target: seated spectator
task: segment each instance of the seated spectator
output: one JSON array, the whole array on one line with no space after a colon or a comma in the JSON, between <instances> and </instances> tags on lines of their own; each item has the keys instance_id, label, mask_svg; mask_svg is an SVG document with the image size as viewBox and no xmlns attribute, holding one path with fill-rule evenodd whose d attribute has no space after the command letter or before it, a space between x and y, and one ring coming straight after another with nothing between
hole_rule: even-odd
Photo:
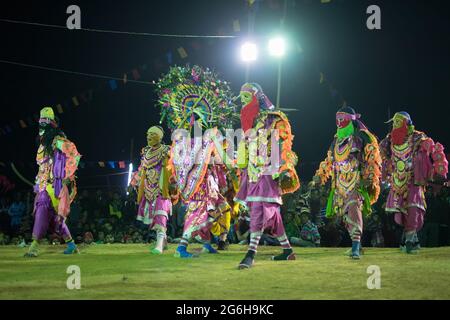
<instances>
[{"instance_id":1,"label":"seated spectator","mask_svg":"<svg viewBox=\"0 0 450 320\"><path fill-rule=\"evenodd\" d=\"M300 215L300 223L301 227L300 232L300 237L290 237L290 241L292 245L296 245L302 247L316 247L320 246L320 235L317 226L310 220L308 211L303 211Z\"/></svg>"},{"instance_id":2,"label":"seated spectator","mask_svg":"<svg viewBox=\"0 0 450 320\"><path fill-rule=\"evenodd\" d=\"M326 219L325 225L319 229L319 232L321 236L321 246L330 247L338 247L342 241L343 237L338 224L339 221L335 218L327 220Z\"/></svg>"},{"instance_id":3,"label":"seated spectator","mask_svg":"<svg viewBox=\"0 0 450 320\"><path fill-rule=\"evenodd\" d=\"M18 233L21 225L22 218L25 214L26 209L26 205L24 201L23 202L21 193L16 193L14 200L10 206L8 210L8 213L11 218L10 222L11 228L11 235L14 236Z\"/></svg>"},{"instance_id":4,"label":"seated spectator","mask_svg":"<svg viewBox=\"0 0 450 320\"><path fill-rule=\"evenodd\" d=\"M121 219L123 215L122 210L122 203L120 197L118 193L114 193L112 199L110 200L109 207L109 212L110 216L115 217L119 220Z\"/></svg>"},{"instance_id":5,"label":"seated spectator","mask_svg":"<svg viewBox=\"0 0 450 320\"><path fill-rule=\"evenodd\" d=\"M8 245L10 244L10 240L8 235L2 232L0 232L0 245Z\"/></svg>"},{"instance_id":6,"label":"seated spectator","mask_svg":"<svg viewBox=\"0 0 450 320\"><path fill-rule=\"evenodd\" d=\"M289 209L284 219L285 223L285 231L288 238L289 239L292 237L298 237L299 235L299 230L300 222L299 215L296 214L296 209L298 213L299 212L303 209L304 210L310 210L306 207L302 207L297 204L297 207L294 209Z\"/></svg>"},{"instance_id":7,"label":"seated spectator","mask_svg":"<svg viewBox=\"0 0 450 320\"><path fill-rule=\"evenodd\" d=\"M172 214L169 218L168 227L168 235L170 235L172 239L175 239L181 237L183 232L184 224L184 217L187 209L186 205L183 204L180 200L176 205L174 205L172 210Z\"/></svg>"},{"instance_id":8,"label":"seated spectator","mask_svg":"<svg viewBox=\"0 0 450 320\"><path fill-rule=\"evenodd\" d=\"M4 197L0 199L0 232L5 234L9 234L10 233L11 223L11 218L8 213L8 212L10 205L10 201L8 198Z\"/></svg>"},{"instance_id":9,"label":"seated spectator","mask_svg":"<svg viewBox=\"0 0 450 320\"><path fill-rule=\"evenodd\" d=\"M238 244L242 245L246 245L249 243L250 233L250 217L246 214L242 215L240 215L236 224L234 225L236 226L234 230L235 231L236 237Z\"/></svg>"},{"instance_id":10,"label":"seated spectator","mask_svg":"<svg viewBox=\"0 0 450 320\"><path fill-rule=\"evenodd\" d=\"M78 200L76 198L72 203L70 207L70 213L67 219L66 223L73 236L76 237L76 236L78 232L77 228L81 222L81 208Z\"/></svg>"},{"instance_id":11,"label":"seated spectator","mask_svg":"<svg viewBox=\"0 0 450 320\"><path fill-rule=\"evenodd\" d=\"M94 238L92 233L90 232L85 232L84 236L83 237L83 242L88 245L92 244L94 242Z\"/></svg>"},{"instance_id":12,"label":"seated spectator","mask_svg":"<svg viewBox=\"0 0 450 320\"><path fill-rule=\"evenodd\" d=\"M261 245L270 246L280 246L280 243L278 239L269 235L265 233L261 236L259 244Z\"/></svg>"},{"instance_id":13,"label":"seated spectator","mask_svg":"<svg viewBox=\"0 0 450 320\"><path fill-rule=\"evenodd\" d=\"M364 243L369 244L373 247L384 247L384 240L382 232L383 228L382 222L377 212L373 212L367 219L365 223L365 228L363 235Z\"/></svg>"}]
</instances>

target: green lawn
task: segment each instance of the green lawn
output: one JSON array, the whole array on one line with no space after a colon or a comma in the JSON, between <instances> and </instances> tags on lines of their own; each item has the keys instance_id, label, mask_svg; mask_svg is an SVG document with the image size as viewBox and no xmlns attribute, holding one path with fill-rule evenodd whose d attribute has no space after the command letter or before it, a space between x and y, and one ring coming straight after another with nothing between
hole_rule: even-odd
<instances>
[{"instance_id":1,"label":"green lawn","mask_svg":"<svg viewBox=\"0 0 450 320\"><path fill-rule=\"evenodd\" d=\"M278 247L260 247L254 267L249 270L237 270L237 266L247 247L235 245L225 252L215 255L202 255L198 258L185 260L174 257L175 245L171 245L169 250L162 256L154 256L149 253L148 246L136 244L118 245L95 245L81 248L81 255L62 256L63 246L41 246L41 254L39 258L27 259L22 257L26 250L10 246L0 246L0 299L450 299L450 247L440 248L424 248L418 255L407 255L394 248L382 249L368 248L360 261L353 261L344 255L346 248L318 248L308 249L296 248L297 260L278 262L269 260L271 255L280 251ZM66 286L67 275L66 270L69 265L78 265L81 270L81 290L69 290ZM367 267L371 265L378 265L381 270L381 289L369 290L366 285L368 276ZM199 249L200 245L192 245L191 249Z\"/></svg>"}]
</instances>

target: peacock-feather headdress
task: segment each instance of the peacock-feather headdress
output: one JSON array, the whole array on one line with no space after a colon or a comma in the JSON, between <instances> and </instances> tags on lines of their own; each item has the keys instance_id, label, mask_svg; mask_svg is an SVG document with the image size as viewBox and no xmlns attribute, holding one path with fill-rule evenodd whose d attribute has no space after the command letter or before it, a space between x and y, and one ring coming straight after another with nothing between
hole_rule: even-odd
<instances>
[{"instance_id":1,"label":"peacock-feather headdress","mask_svg":"<svg viewBox=\"0 0 450 320\"><path fill-rule=\"evenodd\" d=\"M192 68L188 65L184 67L178 66L171 67L168 73L164 75L156 84L156 89L158 96L158 104L161 109L161 122L166 121L168 126L171 130L180 129L191 129L195 121L198 121L203 129L218 127L219 129L232 128L233 122L236 118L236 106L233 100L233 95L228 82L219 79L217 74L208 68L205 69L195 64Z\"/></svg>"}]
</instances>

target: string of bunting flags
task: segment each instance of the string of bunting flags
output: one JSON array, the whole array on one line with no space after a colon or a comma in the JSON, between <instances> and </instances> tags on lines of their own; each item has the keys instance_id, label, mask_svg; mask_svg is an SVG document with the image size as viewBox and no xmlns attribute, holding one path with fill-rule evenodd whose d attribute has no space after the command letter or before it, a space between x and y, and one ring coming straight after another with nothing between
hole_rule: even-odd
<instances>
[{"instance_id":1,"label":"string of bunting flags","mask_svg":"<svg viewBox=\"0 0 450 320\"><path fill-rule=\"evenodd\" d=\"M68 110L72 110L85 104L89 104L92 100L96 91L95 89L90 89L78 94L70 97L61 102L51 105L54 105L58 114L63 114ZM142 73L149 69L147 64L142 65L122 74L121 80L111 77L106 83L108 88L112 91L118 90L119 86L129 84L131 79L135 81L142 79ZM184 62L188 57L188 51L191 49L195 51L200 51L202 48L202 44L197 40L192 40L189 44L190 47L180 46L170 50L166 54L165 59L168 65L172 65L175 62ZM25 129L30 127L37 126L37 122L39 118L38 112L0 127L0 136L5 136L10 134L14 131L20 129ZM160 57L153 60L153 67L158 71L162 71L165 65ZM230 24L235 33L241 32L239 19L234 19ZM224 32L222 27L217 32L218 35ZM214 42L212 40L207 43L211 46ZM68 70L55 70L54 71L70 71ZM155 82L151 81L150 84Z\"/></svg>"},{"instance_id":2,"label":"string of bunting flags","mask_svg":"<svg viewBox=\"0 0 450 320\"><path fill-rule=\"evenodd\" d=\"M200 51L204 45L197 38L190 41L188 46L178 46L167 51L164 58L157 58L153 60L153 66L156 71L161 71L168 65L172 65L177 62L185 63L188 57L190 52ZM97 89L90 89L86 90L79 94L74 95L60 102L50 104L55 107L58 114L63 114L67 111L76 109L85 104L90 104ZM121 85L125 85L132 81L138 81L142 78L142 74L148 67L147 63L137 67L135 67L129 71L124 73L120 79L116 77L100 76L103 78L110 78L107 81L107 87L112 91L118 90ZM6 136L12 133L16 130L37 126L37 122L39 115L37 112L13 122L0 126L0 136ZM261 3L267 4L270 10L281 10L283 0L244 0L248 8L255 12L259 10ZM219 27L215 35L224 36L228 30L236 35L242 32L241 23L238 18L233 18L226 27ZM336 89L328 83L322 71L320 74L320 83L328 84L330 88L330 94L334 97L339 95ZM61 71L89 76L91 74L83 74L67 70L55 69L52 71ZM297 53L302 54L303 50L298 42L296 45ZM212 46L217 39L210 39L206 42L208 46ZM314 0L321 3L330 3L331 0ZM315 1L313 0L302 0L302 3L310 3ZM294 7L300 0L291 0ZM38 66L33 66L43 69L52 69ZM43 106L38 106L38 110ZM154 80L148 83L154 83Z\"/></svg>"},{"instance_id":3,"label":"string of bunting flags","mask_svg":"<svg viewBox=\"0 0 450 320\"><path fill-rule=\"evenodd\" d=\"M85 161L81 160L79 164L79 168L83 169L88 168L94 168L117 169L127 169L128 167L129 161L124 160L114 161L105 161L107 160L99 161ZM18 161L13 163L23 168L27 167L32 168L36 167L36 163L34 162L28 162ZM1 167L6 167L5 163L1 161L0 166Z\"/></svg>"}]
</instances>

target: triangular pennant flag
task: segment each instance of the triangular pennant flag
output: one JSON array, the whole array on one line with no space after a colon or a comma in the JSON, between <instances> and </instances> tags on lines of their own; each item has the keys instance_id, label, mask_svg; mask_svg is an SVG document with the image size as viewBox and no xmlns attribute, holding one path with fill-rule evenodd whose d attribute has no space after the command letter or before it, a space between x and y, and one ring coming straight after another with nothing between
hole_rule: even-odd
<instances>
[{"instance_id":1,"label":"triangular pennant flag","mask_svg":"<svg viewBox=\"0 0 450 320\"><path fill-rule=\"evenodd\" d=\"M184 59L188 56L184 48L183 47L179 47L177 50L181 58Z\"/></svg>"},{"instance_id":2,"label":"triangular pennant flag","mask_svg":"<svg viewBox=\"0 0 450 320\"><path fill-rule=\"evenodd\" d=\"M111 80L109 80L109 84L111 88L112 91L113 89L113 91L117 89L117 81L113 79Z\"/></svg>"},{"instance_id":3,"label":"triangular pennant flag","mask_svg":"<svg viewBox=\"0 0 450 320\"><path fill-rule=\"evenodd\" d=\"M171 51L170 51L166 54L167 58L168 64L171 65L173 61L173 56Z\"/></svg>"},{"instance_id":4,"label":"triangular pennant flag","mask_svg":"<svg viewBox=\"0 0 450 320\"><path fill-rule=\"evenodd\" d=\"M114 169L115 169L115 162L113 161L109 161L108 163L111 168Z\"/></svg>"},{"instance_id":5,"label":"triangular pennant flag","mask_svg":"<svg viewBox=\"0 0 450 320\"><path fill-rule=\"evenodd\" d=\"M257 0L247 0L247 3L250 8L256 1Z\"/></svg>"},{"instance_id":6,"label":"triangular pennant flag","mask_svg":"<svg viewBox=\"0 0 450 320\"><path fill-rule=\"evenodd\" d=\"M79 102L77 97L75 95L73 98L72 96L72 101L74 105L75 106L79 106Z\"/></svg>"},{"instance_id":7,"label":"triangular pennant flag","mask_svg":"<svg viewBox=\"0 0 450 320\"><path fill-rule=\"evenodd\" d=\"M21 128L27 128L27 126L25 122L26 121L21 120L19 121Z\"/></svg>"},{"instance_id":8,"label":"triangular pennant flag","mask_svg":"<svg viewBox=\"0 0 450 320\"><path fill-rule=\"evenodd\" d=\"M119 168L121 169L125 169L126 168L125 161L119 161Z\"/></svg>"},{"instance_id":9,"label":"triangular pennant flag","mask_svg":"<svg viewBox=\"0 0 450 320\"><path fill-rule=\"evenodd\" d=\"M140 75L137 69L133 69L132 72L134 80L138 80L140 77Z\"/></svg>"},{"instance_id":10,"label":"triangular pennant flag","mask_svg":"<svg viewBox=\"0 0 450 320\"><path fill-rule=\"evenodd\" d=\"M101 168L104 168L105 167L105 163L103 161L99 161L98 163Z\"/></svg>"},{"instance_id":11,"label":"triangular pennant flag","mask_svg":"<svg viewBox=\"0 0 450 320\"><path fill-rule=\"evenodd\" d=\"M64 112L63 109L62 105L61 104L57 104L56 108L57 108L58 113L61 114Z\"/></svg>"},{"instance_id":12,"label":"triangular pennant flag","mask_svg":"<svg viewBox=\"0 0 450 320\"><path fill-rule=\"evenodd\" d=\"M233 28L234 32L240 32L240 24L239 20L233 20Z\"/></svg>"}]
</instances>

